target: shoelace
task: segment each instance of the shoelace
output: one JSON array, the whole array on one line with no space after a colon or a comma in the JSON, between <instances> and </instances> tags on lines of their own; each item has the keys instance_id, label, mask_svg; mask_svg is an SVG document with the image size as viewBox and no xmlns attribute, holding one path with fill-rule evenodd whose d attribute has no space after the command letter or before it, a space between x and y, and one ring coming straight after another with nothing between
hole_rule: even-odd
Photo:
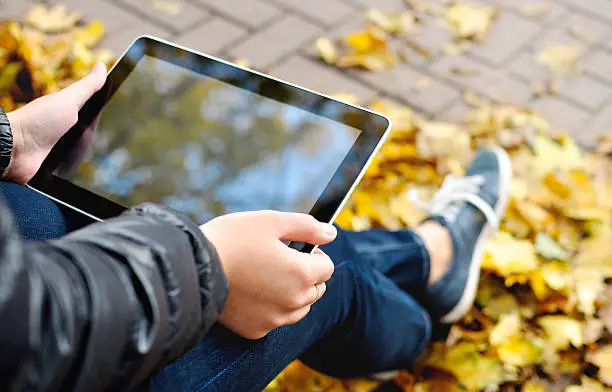
<instances>
[{"instance_id":1,"label":"shoelace","mask_svg":"<svg viewBox=\"0 0 612 392\"><path fill-rule=\"evenodd\" d=\"M451 204L455 202L465 202L469 203L482 212L489 224L497 228L499 225L499 219L493 208L483 199L477 194L484 182L484 177L479 175L460 177L451 174L446 177L440 189L430 201L424 202L418 194L417 190L413 188L409 190L408 197L411 202L418 208L432 215L440 215L446 212L445 216L451 220L454 220L459 212L460 208L454 208L449 211L448 209Z\"/></svg>"}]
</instances>

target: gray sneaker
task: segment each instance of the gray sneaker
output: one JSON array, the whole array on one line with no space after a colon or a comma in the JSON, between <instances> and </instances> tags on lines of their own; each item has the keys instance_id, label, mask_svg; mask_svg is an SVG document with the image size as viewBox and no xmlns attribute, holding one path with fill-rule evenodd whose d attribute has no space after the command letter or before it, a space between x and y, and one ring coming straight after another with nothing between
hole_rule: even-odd
<instances>
[{"instance_id":1,"label":"gray sneaker","mask_svg":"<svg viewBox=\"0 0 612 392\"><path fill-rule=\"evenodd\" d=\"M414 199L414 202L430 214L429 220L437 221L449 230L453 243L453 259L449 270L436 282L426 289L425 305L433 319L446 324L457 322L470 310L476 295L485 243L496 232L507 207L511 184L512 170L510 158L502 148L486 148L479 151L467 170L465 177L448 176L437 194L426 204Z\"/></svg>"}]
</instances>

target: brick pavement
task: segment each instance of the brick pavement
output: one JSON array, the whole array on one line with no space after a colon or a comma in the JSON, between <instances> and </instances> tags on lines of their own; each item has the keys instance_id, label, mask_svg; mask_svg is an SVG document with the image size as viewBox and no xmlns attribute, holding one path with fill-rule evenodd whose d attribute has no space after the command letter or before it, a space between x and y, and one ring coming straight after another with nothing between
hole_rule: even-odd
<instances>
[{"instance_id":1,"label":"brick pavement","mask_svg":"<svg viewBox=\"0 0 612 392\"><path fill-rule=\"evenodd\" d=\"M413 53L411 62L385 72L373 73L354 70L344 72L328 66L317 59L312 43L320 36L337 37L362 27L364 9L372 6L389 12L404 9L403 0L184 0L179 15L161 14L152 7L151 0L46 0L50 3L65 3L72 9L83 11L86 19L101 18L109 29L103 45L121 53L138 34L147 33L178 42L187 46L228 59L246 58L251 66L313 89L329 93L343 92L355 94L363 104L377 97L386 97L412 106L433 118L457 122L467 109L461 95L467 88L496 101L530 106L542 112L553 125L569 131L586 144L592 143L595 132L612 132L612 0L538 0L534 2L546 5L549 13L535 20L519 13L519 6L529 0L469 0L473 2L495 4L502 7L502 11L484 43L475 47L470 53L457 56L435 56L431 61ZM533 60L534 54L551 42L572 44L580 49L581 76L557 78L559 89L558 96L533 97L529 85L544 82L550 77L547 72ZM449 32L436 23L436 17L424 17L424 26L416 41L434 51L451 39ZM0 6L0 19L22 17L34 0L4 0ZM591 45L579 40L568 30L577 27L592 39ZM477 74L451 77L452 69L463 67L475 70ZM428 88L418 92L412 87L425 78L429 79ZM429 0L440 4L444 0Z\"/></svg>"}]
</instances>

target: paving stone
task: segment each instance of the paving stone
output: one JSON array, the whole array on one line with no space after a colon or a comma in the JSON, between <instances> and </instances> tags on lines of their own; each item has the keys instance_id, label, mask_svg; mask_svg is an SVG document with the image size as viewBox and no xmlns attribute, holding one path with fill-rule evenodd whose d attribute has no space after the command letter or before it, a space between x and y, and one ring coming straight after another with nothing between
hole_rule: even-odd
<instances>
[{"instance_id":1,"label":"paving stone","mask_svg":"<svg viewBox=\"0 0 612 392\"><path fill-rule=\"evenodd\" d=\"M469 112L470 108L465 102L462 97L453 102L452 104L440 110L435 114L434 119L438 121L443 121L458 124L463 123L465 119L466 114Z\"/></svg>"},{"instance_id":2,"label":"paving stone","mask_svg":"<svg viewBox=\"0 0 612 392\"><path fill-rule=\"evenodd\" d=\"M567 97L591 110L594 110L599 108L608 100L612 97L612 89L610 86L600 82L587 75L581 75L579 76L559 79L558 83L560 94Z\"/></svg>"},{"instance_id":3,"label":"paving stone","mask_svg":"<svg viewBox=\"0 0 612 392\"><path fill-rule=\"evenodd\" d=\"M608 0L563 0L568 4L577 9L585 11L598 18L606 19L612 21L612 2Z\"/></svg>"},{"instance_id":4,"label":"paving stone","mask_svg":"<svg viewBox=\"0 0 612 392\"><path fill-rule=\"evenodd\" d=\"M509 63L506 68L513 74L530 83L535 82L543 82L551 78L551 75L548 68L536 62L534 55L530 52L523 52L517 56L514 60Z\"/></svg>"},{"instance_id":5,"label":"paving stone","mask_svg":"<svg viewBox=\"0 0 612 392\"><path fill-rule=\"evenodd\" d=\"M505 71L497 69L492 69L464 56L448 56L434 61L429 70L443 80L447 79L452 83L457 84L465 88L476 92L499 102L518 105L524 104L530 97L531 93L527 85L519 81ZM461 69L465 75L462 76L453 74L453 69Z\"/></svg>"},{"instance_id":6,"label":"paving stone","mask_svg":"<svg viewBox=\"0 0 612 392\"><path fill-rule=\"evenodd\" d=\"M570 29L574 28L578 31L582 32L595 43L601 41L610 31L610 27L605 23L578 14L569 15L555 24L554 28L550 29L540 38L534 44L534 51L538 52L542 50L552 43L557 43L571 45L579 48L580 53L586 53L590 48L590 44L580 39L578 39L570 33Z\"/></svg>"},{"instance_id":7,"label":"paving stone","mask_svg":"<svg viewBox=\"0 0 612 392\"><path fill-rule=\"evenodd\" d=\"M221 18L215 18L208 21L195 29L175 38L176 42L184 46L206 53L215 54L226 48L227 45L235 41L248 32L244 29L239 27Z\"/></svg>"},{"instance_id":8,"label":"paving stone","mask_svg":"<svg viewBox=\"0 0 612 392\"><path fill-rule=\"evenodd\" d=\"M324 26L330 26L342 20L354 12L355 8L340 0L274 0L279 7L283 7L300 14Z\"/></svg>"},{"instance_id":9,"label":"paving stone","mask_svg":"<svg viewBox=\"0 0 612 392\"><path fill-rule=\"evenodd\" d=\"M433 114L445 107L461 95L458 90L449 86L436 78L432 78L416 70L408 64L401 64L389 70L380 72L369 72L365 71L356 73L358 77L386 94L398 97L407 103L431 114Z\"/></svg>"},{"instance_id":10,"label":"paving stone","mask_svg":"<svg viewBox=\"0 0 612 392\"><path fill-rule=\"evenodd\" d=\"M352 14L352 16L347 18L342 22L334 26L331 30L325 31L321 31L320 35L328 38L332 40L341 39L351 33L363 30L364 28L364 20L362 12L356 12ZM319 54L314 42L302 51L310 56L318 58Z\"/></svg>"},{"instance_id":11,"label":"paving stone","mask_svg":"<svg viewBox=\"0 0 612 392\"><path fill-rule=\"evenodd\" d=\"M165 39L171 39L171 34L168 30L148 22L140 21L121 31L111 31L107 37L103 41L100 45L101 48L106 48L110 49L118 56L123 53L134 40L141 35L149 35Z\"/></svg>"},{"instance_id":12,"label":"paving stone","mask_svg":"<svg viewBox=\"0 0 612 392\"><path fill-rule=\"evenodd\" d=\"M282 12L278 7L266 1L260 0L195 0L198 2L224 17L242 24L250 28L258 28L270 21L280 16Z\"/></svg>"},{"instance_id":13,"label":"paving stone","mask_svg":"<svg viewBox=\"0 0 612 392\"><path fill-rule=\"evenodd\" d=\"M275 67L271 72L274 76L298 85L326 94L346 93L353 94L358 98L361 104L368 103L376 97L376 92L335 69L307 58L298 56L294 56Z\"/></svg>"},{"instance_id":14,"label":"paving stone","mask_svg":"<svg viewBox=\"0 0 612 392\"><path fill-rule=\"evenodd\" d=\"M546 119L553 128L553 129L567 131L575 135L581 130L590 117L588 113L565 101L560 98L552 97L543 97L533 102L530 106L532 108Z\"/></svg>"},{"instance_id":15,"label":"paving stone","mask_svg":"<svg viewBox=\"0 0 612 392\"><path fill-rule=\"evenodd\" d=\"M612 30L608 23L602 22L578 13L573 13L568 19L563 22L563 25L568 29L575 29L577 32L584 33L586 37L594 44L600 42L606 36L610 34Z\"/></svg>"},{"instance_id":16,"label":"paving stone","mask_svg":"<svg viewBox=\"0 0 612 392\"><path fill-rule=\"evenodd\" d=\"M126 9L131 9L142 14L152 21L163 26L167 27L173 31L178 32L184 31L192 27L195 23L203 21L209 15L205 11L187 2L181 2L180 12L176 14L171 14L166 12L162 12L154 8L150 0L118 0Z\"/></svg>"},{"instance_id":17,"label":"paving stone","mask_svg":"<svg viewBox=\"0 0 612 392\"><path fill-rule=\"evenodd\" d=\"M612 54L602 50L596 50L589 54L582 62L582 66L584 67L585 71L602 79L611 83L612 83Z\"/></svg>"},{"instance_id":18,"label":"paving stone","mask_svg":"<svg viewBox=\"0 0 612 392\"><path fill-rule=\"evenodd\" d=\"M229 55L235 58L244 58L248 60L249 64L259 69L263 69L303 47L310 41L323 33L320 29L311 23L307 22L300 18L290 15L255 34L229 51Z\"/></svg>"},{"instance_id":19,"label":"paving stone","mask_svg":"<svg viewBox=\"0 0 612 392\"><path fill-rule=\"evenodd\" d=\"M520 1L514 0L490 0L493 1L504 1L507 3L506 7L519 15L541 26L548 26L555 22L564 15L567 16L574 10L569 10L565 4L559 1L553 0ZM546 13L540 16L534 17L530 17L523 14L520 9L524 4L542 6L546 8Z\"/></svg>"},{"instance_id":20,"label":"paving stone","mask_svg":"<svg viewBox=\"0 0 612 392\"><path fill-rule=\"evenodd\" d=\"M347 3L352 4L364 8L375 8L379 9L383 11L394 11L406 9L404 0L342 0Z\"/></svg>"},{"instance_id":21,"label":"paving stone","mask_svg":"<svg viewBox=\"0 0 612 392\"><path fill-rule=\"evenodd\" d=\"M597 135L612 133L612 104L609 104L606 108L602 110L588 122L583 131L579 135L579 139L584 143L588 145L592 145L596 139Z\"/></svg>"},{"instance_id":22,"label":"paving stone","mask_svg":"<svg viewBox=\"0 0 612 392\"><path fill-rule=\"evenodd\" d=\"M30 8L34 3L28 0L13 0L9 1L5 0L6 1L0 1L0 20L22 20L25 16Z\"/></svg>"},{"instance_id":23,"label":"paving stone","mask_svg":"<svg viewBox=\"0 0 612 392\"><path fill-rule=\"evenodd\" d=\"M413 39L432 53L438 53L443 45L450 42L454 39L452 32L446 27L441 25L438 17L424 17L422 21L422 26L415 38Z\"/></svg>"},{"instance_id":24,"label":"paving stone","mask_svg":"<svg viewBox=\"0 0 612 392\"><path fill-rule=\"evenodd\" d=\"M535 23L508 12L504 12L498 17L494 26L488 34L484 42L473 46L471 53L477 57L483 59L496 65L500 65L505 62L520 49L530 44L533 39L543 28Z\"/></svg>"}]
</instances>

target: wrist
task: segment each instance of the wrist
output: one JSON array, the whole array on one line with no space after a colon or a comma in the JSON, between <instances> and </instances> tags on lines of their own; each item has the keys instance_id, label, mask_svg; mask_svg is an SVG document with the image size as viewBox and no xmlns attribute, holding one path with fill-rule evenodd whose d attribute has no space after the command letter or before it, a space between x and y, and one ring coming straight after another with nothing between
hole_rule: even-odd
<instances>
[{"instance_id":1,"label":"wrist","mask_svg":"<svg viewBox=\"0 0 612 392\"><path fill-rule=\"evenodd\" d=\"M5 179L18 180L18 176L14 174L19 172L19 163L21 147L23 144L23 136L22 127L18 110L7 113L6 114L12 134L12 147L10 160L1 177Z\"/></svg>"}]
</instances>

